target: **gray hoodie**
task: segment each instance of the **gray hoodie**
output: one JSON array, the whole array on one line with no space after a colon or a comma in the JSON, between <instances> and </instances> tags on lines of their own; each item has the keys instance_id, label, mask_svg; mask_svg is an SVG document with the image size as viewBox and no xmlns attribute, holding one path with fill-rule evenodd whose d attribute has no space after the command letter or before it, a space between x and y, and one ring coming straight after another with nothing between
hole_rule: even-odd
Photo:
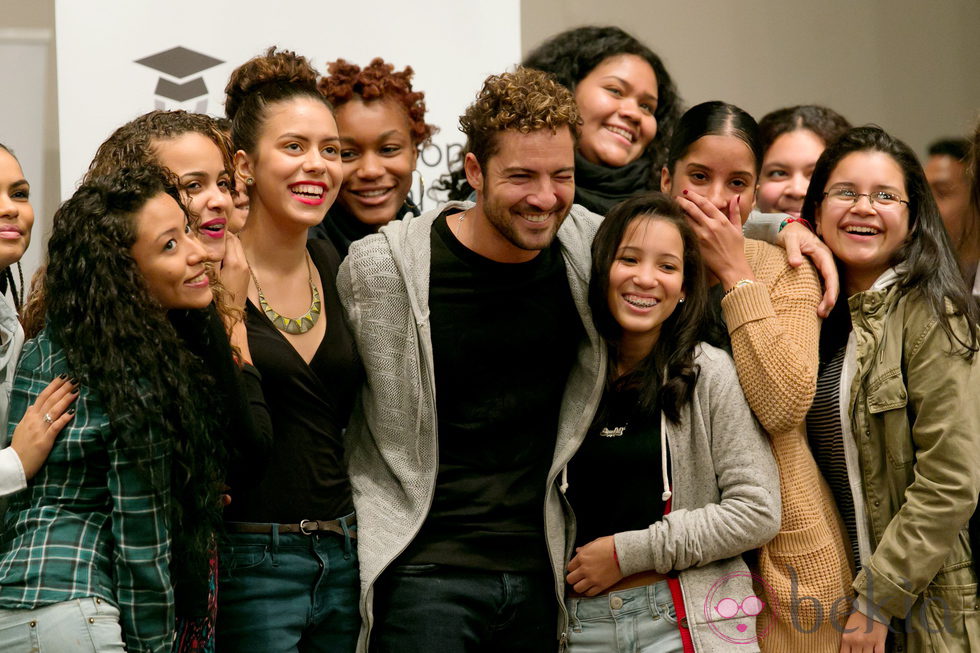
<instances>
[{"instance_id":1,"label":"gray hoodie","mask_svg":"<svg viewBox=\"0 0 980 653\"><path fill-rule=\"evenodd\" d=\"M452 206L464 211L473 203L453 202L420 216L390 223L379 232L354 243L337 276L338 293L346 310L366 372L366 381L347 430L348 464L358 522L358 552L360 561L362 630L357 650L366 652L372 623L373 585L384 570L406 549L420 529L432 504L438 466L438 443L435 386L428 302L432 226L439 213ZM556 479L581 442L601 396L607 351L592 323L587 298L591 262L590 247L601 218L575 205L558 232L572 297L581 315L586 335L571 371L561 407L555 451L549 475L544 514L545 532L555 578L555 599L560 608L559 641L564 643L567 618L563 601L565 564L573 541L567 505L557 488Z\"/></svg>"}]
</instances>

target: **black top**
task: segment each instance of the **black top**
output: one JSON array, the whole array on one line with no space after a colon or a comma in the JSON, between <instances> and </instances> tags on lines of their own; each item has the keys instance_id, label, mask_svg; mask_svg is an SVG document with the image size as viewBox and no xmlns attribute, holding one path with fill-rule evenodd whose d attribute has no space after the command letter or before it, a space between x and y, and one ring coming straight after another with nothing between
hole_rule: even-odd
<instances>
[{"instance_id":1,"label":"black top","mask_svg":"<svg viewBox=\"0 0 980 653\"><path fill-rule=\"evenodd\" d=\"M665 508L661 453L660 410L639 410L637 390L611 387L605 391L600 407L583 443L569 464L567 497L575 514L577 527L575 545L582 546L600 537L636 530L643 530L662 519Z\"/></svg>"},{"instance_id":2,"label":"black top","mask_svg":"<svg viewBox=\"0 0 980 653\"><path fill-rule=\"evenodd\" d=\"M377 225L368 225L359 221L356 217L338 202L335 202L322 222L309 229L308 237L312 239L327 239L331 241L339 253L342 260L347 256L351 243L377 231ZM400 209L394 219L399 220L409 214L417 216L421 213L409 197Z\"/></svg>"},{"instance_id":3,"label":"black top","mask_svg":"<svg viewBox=\"0 0 980 653\"><path fill-rule=\"evenodd\" d=\"M344 462L342 433L348 422L356 391L363 380L363 371L337 295L335 283L340 257L328 240L309 240L307 248L322 280L324 317L328 320L326 333L309 366L260 309L249 301L246 306L246 323L250 352L255 366L261 374L265 399L272 422L273 442L269 455L262 463L262 471L247 483L231 489L232 502L225 510L225 518L232 521L297 523L304 519L329 520L348 514L353 510L350 486Z\"/></svg>"},{"instance_id":4,"label":"black top","mask_svg":"<svg viewBox=\"0 0 980 653\"><path fill-rule=\"evenodd\" d=\"M497 263L468 250L450 233L444 213L437 219L431 237L430 309L436 392L439 465L433 504L421 531L399 562L404 563L434 563L496 571L542 571L549 568L543 530L545 484L554 453L561 399L583 330L570 290L558 240L527 263Z\"/></svg>"}]
</instances>

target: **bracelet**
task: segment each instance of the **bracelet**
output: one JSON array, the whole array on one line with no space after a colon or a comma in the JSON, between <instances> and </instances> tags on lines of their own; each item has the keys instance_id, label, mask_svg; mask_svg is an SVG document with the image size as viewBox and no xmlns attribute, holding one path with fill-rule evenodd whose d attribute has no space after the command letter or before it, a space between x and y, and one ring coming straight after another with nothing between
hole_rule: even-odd
<instances>
[{"instance_id":1,"label":"bracelet","mask_svg":"<svg viewBox=\"0 0 980 653\"><path fill-rule=\"evenodd\" d=\"M741 279L734 284L731 288L724 292L724 296L727 296L737 289L741 287L753 284L756 281L749 279Z\"/></svg>"},{"instance_id":2,"label":"bracelet","mask_svg":"<svg viewBox=\"0 0 980 653\"><path fill-rule=\"evenodd\" d=\"M803 218L788 217L781 222L777 231L780 232L789 224L794 223L800 223L812 232L814 231L813 227L807 219Z\"/></svg>"}]
</instances>

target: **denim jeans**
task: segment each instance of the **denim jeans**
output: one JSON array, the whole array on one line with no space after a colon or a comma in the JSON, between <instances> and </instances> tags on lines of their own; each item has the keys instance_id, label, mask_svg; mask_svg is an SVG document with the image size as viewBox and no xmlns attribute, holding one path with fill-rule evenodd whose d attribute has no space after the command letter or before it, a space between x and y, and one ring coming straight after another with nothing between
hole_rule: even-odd
<instances>
[{"instance_id":1,"label":"denim jeans","mask_svg":"<svg viewBox=\"0 0 980 653\"><path fill-rule=\"evenodd\" d=\"M349 537L328 532L310 534L229 534L230 547L224 546L220 552L220 573L218 589L218 617L216 629L216 650L226 653L241 652L285 653L298 651L345 653L354 651L361 623L358 606L359 584L356 548Z\"/></svg>"},{"instance_id":2,"label":"denim jeans","mask_svg":"<svg viewBox=\"0 0 980 653\"><path fill-rule=\"evenodd\" d=\"M570 621L568 647L569 653L679 653L683 651L682 641L669 588L666 580L647 586L611 592L607 595L588 598L566 598Z\"/></svg>"},{"instance_id":3,"label":"denim jeans","mask_svg":"<svg viewBox=\"0 0 980 653\"><path fill-rule=\"evenodd\" d=\"M370 653L488 653L502 651L510 653L544 653L558 651L556 586L551 573L517 573L481 571L430 564L396 566L384 572L375 585L373 611L374 617Z\"/></svg>"},{"instance_id":4,"label":"denim jeans","mask_svg":"<svg viewBox=\"0 0 980 653\"><path fill-rule=\"evenodd\" d=\"M104 600L97 598L86 598L67 601L28 610L0 610L0 651L7 653L61 653L69 651L73 653L124 653L125 649L122 638L118 609Z\"/></svg>"}]
</instances>

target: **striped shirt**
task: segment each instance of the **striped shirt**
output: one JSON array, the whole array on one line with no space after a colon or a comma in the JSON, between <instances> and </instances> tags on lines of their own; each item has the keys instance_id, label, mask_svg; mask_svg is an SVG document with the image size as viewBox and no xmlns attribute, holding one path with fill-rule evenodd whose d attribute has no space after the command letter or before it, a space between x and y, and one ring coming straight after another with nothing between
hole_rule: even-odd
<instances>
[{"instance_id":1,"label":"striped shirt","mask_svg":"<svg viewBox=\"0 0 980 653\"><path fill-rule=\"evenodd\" d=\"M174 632L174 601L170 578L169 497L153 489L147 477L169 479L169 446L152 430L136 440L144 444L126 447L110 430L109 420L100 399L83 386L75 403L76 415L59 435L47 461L25 491L12 495L0 538L0 609L30 609L82 597L99 597L118 607L124 640L130 652L169 652ZM43 332L25 345L14 383L9 420L11 430L46 385L61 373L69 373L63 351ZM141 407L137 383L133 383L134 410Z\"/></svg>"},{"instance_id":2,"label":"striped shirt","mask_svg":"<svg viewBox=\"0 0 980 653\"><path fill-rule=\"evenodd\" d=\"M846 344L839 348L830 359L820 365L815 396L807 418L807 435L814 458L833 495L849 539L851 557L857 571L861 568L858 548L857 529L854 503L847 469L840 414L840 383L846 348Z\"/></svg>"}]
</instances>

